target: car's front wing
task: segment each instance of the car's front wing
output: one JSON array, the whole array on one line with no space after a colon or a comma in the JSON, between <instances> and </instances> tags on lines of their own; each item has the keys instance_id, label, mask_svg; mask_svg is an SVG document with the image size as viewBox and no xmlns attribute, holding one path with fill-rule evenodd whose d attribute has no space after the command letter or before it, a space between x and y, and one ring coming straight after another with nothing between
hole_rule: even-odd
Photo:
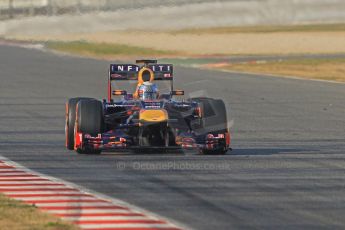
<instances>
[{"instance_id":1,"label":"car's front wing","mask_svg":"<svg viewBox=\"0 0 345 230\"><path fill-rule=\"evenodd\" d=\"M175 136L175 145L155 146L141 146L136 144L133 138L120 131L110 131L96 136L92 136L86 133L76 133L75 140L75 150L79 149L86 150L84 149L97 150L109 150L126 149L155 148L178 149L197 149L216 150L222 148L228 149L230 146L230 136L229 132L216 134L210 134L202 135L198 136L193 133L189 132L185 133L181 133Z\"/></svg>"}]
</instances>

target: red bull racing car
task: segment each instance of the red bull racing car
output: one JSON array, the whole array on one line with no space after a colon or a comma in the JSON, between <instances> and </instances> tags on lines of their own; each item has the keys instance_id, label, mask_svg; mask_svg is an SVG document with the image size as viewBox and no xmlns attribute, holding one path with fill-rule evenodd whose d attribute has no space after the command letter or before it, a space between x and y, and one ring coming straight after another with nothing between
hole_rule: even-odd
<instances>
[{"instance_id":1,"label":"red bull racing car","mask_svg":"<svg viewBox=\"0 0 345 230\"><path fill-rule=\"evenodd\" d=\"M107 150L132 149L139 151L146 149L195 149L204 154L225 154L230 147L230 136L225 105L222 100L203 97L184 99L178 99L185 94L183 90L174 90L173 79L173 66L169 64L157 64L157 60L138 60L136 64L110 64L108 80L108 98L101 101L91 98L70 98L66 104L66 118L65 127L66 147L79 153L100 153ZM119 87L122 83L135 82L131 92ZM169 83L166 92L158 88L158 82Z\"/></svg>"}]
</instances>

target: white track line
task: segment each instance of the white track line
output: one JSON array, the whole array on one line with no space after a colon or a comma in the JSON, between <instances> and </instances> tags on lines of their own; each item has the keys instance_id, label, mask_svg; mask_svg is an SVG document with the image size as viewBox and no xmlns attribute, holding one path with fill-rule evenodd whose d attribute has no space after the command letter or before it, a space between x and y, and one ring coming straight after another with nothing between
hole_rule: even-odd
<instances>
[{"instance_id":1,"label":"white track line","mask_svg":"<svg viewBox=\"0 0 345 230\"><path fill-rule=\"evenodd\" d=\"M120 209L116 210L112 209L106 210L96 209L94 210L90 209L92 210L85 209L87 210L74 209L76 210L44 210L47 212L55 214L77 214L81 215L86 214L99 214L97 213L106 214L131 214L134 212L127 210L122 210Z\"/></svg>"},{"instance_id":2,"label":"white track line","mask_svg":"<svg viewBox=\"0 0 345 230\"><path fill-rule=\"evenodd\" d=\"M102 220L151 220L150 218L141 216L100 216L92 217L88 216L82 217L84 216L80 216L78 217L63 217L63 219L65 219L69 221L85 221Z\"/></svg>"},{"instance_id":3,"label":"white track line","mask_svg":"<svg viewBox=\"0 0 345 230\"><path fill-rule=\"evenodd\" d=\"M16 199L29 202L36 201L49 201L53 199L56 200L77 200L75 201L84 200L88 200L92 201L95 200L99 201L100 200L94 197L85 197L71 196L65 195L67 196L51 197L20 197L16 198Z\"/></svg>"},{"instance_id":4,"label":"white track line","mask_svg":"<svg viewBox=\"0 0 345 230\"><path fill-rule=\"evenodd\" d=\"M53 185L45 186L39 185L35 186L30 185L30 186L21 185L13 186L1 186L0 184L0 192L3 189L36 189L36 191L52 189L70 189L63 185Z\"/></svg>"},{"instance_id":5,"label":"white track line","mask_svg":"<svg viewBox=\"0 0 345 230\"><path fill-rule=\"evenodd\" d=\"M103 207L106 209L109 207L115 207L117 206L113 204L108 202L100 202L102 201L96 202L91 202L93 203L85 202L81 202L75 201L73 202L69 202L59 203L55 202L47 203L36 203L36 206L41 207L67 207L78 207L81 209L86 208L90 208L97 207L93 209L99 209L99 207ZM112 208L115 209L123 209L122 206L118 206L118 208Z\"/></svg>"},{"instance_id":6,"label":"white track line","mask_svg":"<svg viewBox=\"0 0 345 230\"><path fill-rule=\"evenodd\" d=\"M22 170L14 168L0 168L0 174L6 172L24 172Z\"/></svg>"},{"instance_id":7,"label":"white track line","mask_svg":"<svg viewBox=\"0 0 345 230\"><path fill-rule=\"evenodd\" d=\"M48 181L33 181L35 182L27 181L0 181L0 186L2 186L4 184L16 184L20 185L25 184L33 184L37 185L44 184L57 184L56 182Z\"/></svg>"},{"instance_id":8,"label":"white track line","mask_svg":"<svg viewBox=\"0 0 345 230\"><path fill-rule=\"evenodd\" d=\"M4 177L0 176L0 180L4 179L4 180L8 181L17 180L24 179L29 181L33 181L37 179L40 179L40 177L36 176L26 176L28 177L23 176L13 177Z\"/></svg>"},{"instance_id":9,"label":"white track line","mask_svg":"<svg viewBox=\"0 0 345 230\"><path fill-rule=\"evenodd\" d=\"M9 195L14 195L12 196L19 195L25 195L29 196L32 195L34 196L38 194L53 195L66 195L70 194L84 196L90 196L90 194L87 194L76 191L7 191L2 193Z\"/></svg>"},{"instance_id":10,"label":"white track line","mask_svg":"<svg viewBox=\"0 0 345 230\"><path fill-rule=\"evenodd\" d=\"M120 223L114 224L102 224L98 223L96 224L79 224L79 228L80 227L83 229L95 229L100 228L98 229L113 228L118 228L122 230L126 228L137 228L137 229L141 228L162 229L166 228L170 228L174 227L172 225L162 224L146 224L148 223L142 224L136 224L138 223L132 224L118 224Z\"/></svg>"},{"instance_id":11,"label":"white track line","mask_svg":"<svg viewBox=\"0 0 345 230\"><path fill-rule=\"evenodd\" d=\"M12 171L14 172L0 172L0 177L5 176L15 176L13 175L20 176L26 176L29 174L24 172L20 172L16 171L18 172Z\"/></svg>"}]
</instances>

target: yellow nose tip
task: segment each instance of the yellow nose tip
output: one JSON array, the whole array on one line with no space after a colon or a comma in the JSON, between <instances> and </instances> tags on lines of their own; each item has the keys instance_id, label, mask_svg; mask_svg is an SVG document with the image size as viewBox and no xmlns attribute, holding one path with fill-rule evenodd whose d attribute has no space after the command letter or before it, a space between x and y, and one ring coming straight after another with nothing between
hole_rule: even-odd
<instances>
[{"instance_id":1,"label":"yellow nose tip","mask_svg":"<svg viewBox=\"0 0 345 230\"><path fill-rule=\"evenodd\" d=\"M139 116L139 120L142 122L163 122L168 120L168 115L166 110L162 109L160 110L141 110Z\"/></svg>"}]
</instances>

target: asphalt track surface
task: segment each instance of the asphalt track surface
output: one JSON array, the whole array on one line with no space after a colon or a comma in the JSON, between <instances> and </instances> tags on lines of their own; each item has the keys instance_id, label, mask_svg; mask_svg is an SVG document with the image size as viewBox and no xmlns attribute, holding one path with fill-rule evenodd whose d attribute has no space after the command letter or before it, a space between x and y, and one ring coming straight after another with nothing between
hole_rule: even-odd
<instances>
[{"instance_id":1,"label":"asphalt track surface","mask_svg":"<svg viewBox=\"0 0 345 230\"><path fill-rule=\"evenodd\" d=\"M151 154L107 153L99 156L91 155L79 155L64 148L64 103L69 97L86 96L101 98L106 95L106 73L109 62L55 55L50 53L13 47L0 46L0 154L34 170L75 183L96 191L128 202L182 223L194 229L345 229L345 84L339 84L207 71L176 67L176 88L183 88L195 95L201 94L224 99L227 103L232 122L233 144L234 151L224 156L203 156L190 152L185 153Z\"/></svg>"}]
</instances>

